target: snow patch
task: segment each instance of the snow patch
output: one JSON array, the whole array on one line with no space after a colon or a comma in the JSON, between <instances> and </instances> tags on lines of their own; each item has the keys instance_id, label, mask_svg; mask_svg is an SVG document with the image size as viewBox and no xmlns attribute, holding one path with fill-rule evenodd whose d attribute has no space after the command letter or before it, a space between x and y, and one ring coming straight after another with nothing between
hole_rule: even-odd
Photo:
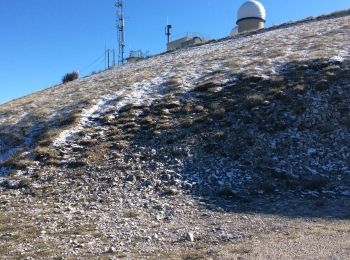
<instances>
[{"instance_id":1,"label":"snow patch","mask_svg":"<svg viewBox=\"0 0 350 260\"><path fill-rule=\"evenodd\" d=\"M165 78L158 77L151 80L144 81L125 87L118 91L114 93L102 97L98 103L90 108L85 110L82 112L80 122L74 127L66 130L62 132L59 136L52 144L57 147L64 144L75 134L81 131L87 126L91 124L91 119L99 118L102 115L108 110L113 109L116 111L118 111L123 107L130 104L135 105L139 105L143 104L147 102L151 102L158 98L162 96L158 93L159 89L158 86L165 82ZM116 107L114 104L112 108L109 104L113 101L118 101Z\"/></svg>"},{"instance_id":2,"label":"snow patch","mask_svg":"<svg viewBox=\"0 0 350 260\"><path fill-rule=\"evenodd\" d=\"M85 125L89 122L89 118L105 104L110 101L114 99L115 99L116 95L114 94L111 94L104 96L97 104L88 109L83 110L81 116L80 122L74 127L63 131L59 136L53 143L54 146L59 146L62 144L66 143L67 139L73 135L77 133L83 129Z\"/></svg>"},{"instance_id":3,"label":"snow patch","mask_svg":"<svg viewBox=\"0 0 350 260\"><path fill-rule=\"evenodd\" d=\"M341 56L334 56L329 60L336 62L343 62L345 59Z\"/></svg>"}]
</instances>

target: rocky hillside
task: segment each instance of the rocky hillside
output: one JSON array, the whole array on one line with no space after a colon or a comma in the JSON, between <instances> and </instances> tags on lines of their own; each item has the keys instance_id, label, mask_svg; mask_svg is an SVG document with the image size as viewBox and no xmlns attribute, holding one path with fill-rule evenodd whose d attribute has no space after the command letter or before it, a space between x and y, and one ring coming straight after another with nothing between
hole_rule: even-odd
<instances>
[{"instance_id":1,"label":"rocky hillside","mask_svg":"<svg viewBox=\"0 0 350 260\"><path fill-rule=\"evenodd\" d=\"M11 226L21 227L25 224L15 216L25 213L28 223L38 223L30 233L37 242L16 240L19 235L14 231L7 232L10 237L4 242L0 242L0 253L9 256L19 252L28 256L40 249L46 257L60 254L86 256L99 253L136 257L141 252L157 252L158 246L182 257L183 240L192 241L198 234L203 247L251 237L269 227L286 226L273 218L266 221L263 227L255 227L247 222L243 228L227 224L237 217L225 218L218 217L215 212L241 211L241 204L253 203L255 211L279 215L321 217L329 211L337 218L349 218L350 212L345 208L331 203L326 213L320 209L330 201L342 201L343 205L349 205L350 189L350 30L350 15L346 11L340 16L331 16L228 39L160 55L135 64L130 64L72 82L45 90L0 106L0 201L9 213L0 218L16 220ZM276 203L281 197L292 200L301 199L314 199L319 207L312 213L307 210L308 204L298 208ZM226 257L251 253L238 251L228 253L225 248L221 253L213 253L213 257ZM214 232L207 224L218 221L222 231ZM277 209L260 200L267 199L274 202ZM39 244L44 241L50 248ZM2 246L8 248L7 252L1 250Z\"/></svg>"}]
</instances>

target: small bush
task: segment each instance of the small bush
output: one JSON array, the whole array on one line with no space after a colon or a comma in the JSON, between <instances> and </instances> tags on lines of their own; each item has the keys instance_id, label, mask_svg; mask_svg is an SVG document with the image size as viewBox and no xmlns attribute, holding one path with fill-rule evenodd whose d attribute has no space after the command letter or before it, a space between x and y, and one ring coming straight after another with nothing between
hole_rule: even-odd
<instances>
[{"instance_id":1,"label":"small bush","mask_svg":"<svg viewBox=\"0 0 350 260\"><path fill-rule=\"evenodd\" d=\"M220 119L224 118L226 111L224 108L223 108L213 111L212 116L216 119Z\"/></svg>"},{"instance_id":2,"label":"small bush","mask_svg":"<svg viewBox=\"0 0 350 260\"><path fill-rule=\"evenodd\" d=\"M305 86L303 85L298 85L294 87L294 91L299 94L301 94L305 93Z\"/></svg>"},{"instance_id":3,"label":"small bush","mask_svg":"<svg viewBox=\"0 0 350 260\"><path fill-rule=\"evenodd\" d=\"M140 121L141 125L150 125L155 123L155 119L150 115L149 115L145 117Z\"/></svg>"},{"instance_id":4,"label":"small bush","mask_svg":"<svg viewBox=\"0 0 350 260\"><path fill-rule=\"evenodd\" d=\"M219 141L225 140L226 137L225 132L220 131L218 132L217 132L213 135L214 139L218 140Z\"/></svg>"},{"instance_id":5,"label":"small bush","mask_svg":"<svg viewBox=\"0 0 350 260\"><path fill-rule=\"evenodd\" d=\"M184 119L186 120L182 120L181 123L180 123L183 128L188 128L192 126L193 124L193 120L191 119Z\"/></svg>"},{"instance_id":6,"label":"small bush","mask_svg":"<svg viewBox=\"0 0 350 260\"><path fill-rule=\"evenodd\" d=\"M245 104L248 109L252 109L252 108L262 105L264 101L264 97L262 95L254 94L253 95L249 95L246 97Z\"/></svg>"},{"instance_id":7,"label":"small bush","mask_svg":"<svg viewBox=\"0 0 350 260\"><path fill-rule=\"evenodd\" d=\"M35 160L41 161L45 161L51 158L55 158L58 157L58 151L52 147L48 146L36 146L34 150Z\"/></svg>"},{"instance_id":8,"label":"small bush","mask_svg":"<svg viewBox=\"0 0 350 260\"><path fill-rule=\"evenodd\" d=\"M208 80L208 81L200 83L194 90L194 91L199 92L207 92L209 88L215 87L216 85L212 80Z\"/></svg>"},{"instance_id":9,"label":"small bush","mask_svg":"<svg viewBox=\"0 0 350 260\"><path fill-rule=\"evenodd\" d=\"M62 81L63 83L67 83L68 82L73 81L79 78L79 73L77 71L73 71L75 72L68 73L63 76Z\"/></svg>"},{"instance_id":10,"label":"small bush","mask_svg":"<svg viewBox=\"0 0 350 260\"><path fill-rule=\"evenodd\" d=\"M22 170L26 169L26 168L34 165L34 162L29 160L20 160L16 157L11 157L11 158L5 161L2 165L3 166L12 169L18 170Z\"/></svg>"},{"instance_id":11,"label":"small bush","mask_svg":"<svg viewBox=\"0 0 350 260\"><path fill-rule=\"evenodd\" d=\"M192 110L192 108L191 104L188 103L186 104L181 108L181 112L185 114L190 113Z\"/></svg>"},{"instance_id":12,"label":"small bush","mask_svg":"<svg viewBox=\"0 0 350 260\"><path fill-rule=\"evenodd\" d=\"M199 105L198 104L195 108L195 111L198 112L203 112L205 110L203 106Z\"/></svg>"}]
</instances>

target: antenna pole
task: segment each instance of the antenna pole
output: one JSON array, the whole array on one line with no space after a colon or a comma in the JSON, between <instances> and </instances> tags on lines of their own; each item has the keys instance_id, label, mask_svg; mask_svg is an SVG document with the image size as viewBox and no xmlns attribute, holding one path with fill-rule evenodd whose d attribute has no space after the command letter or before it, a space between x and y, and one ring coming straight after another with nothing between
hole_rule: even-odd
<instances>
[{"instance_id":1,"label":"antenna pole","mask_svg":"<svg viewBox=\"0 0 350 260\"><path fill-rule=\"evenodd\" d=\"M125 44L125 21L123 8L124 6L123 0L117 0L116 4L115 5L117 8L117 21L118 39L119 51L118 60L118 64L124 64L124 60Z\"/></svg>"},{"instance_id":2,"label":"antenna pole","mask_svg":"<svg viewBox=\"0 0 350 260\"><path fill-rule=\"evenodd\" d=\"M105 56L104 54L105 58L104 56L105 66L105 71L107 68L107 48L105 44Z\"/></svg>"},{"instance_id":3,"label":"antenna pole","mask_svg":"<svg viewBox=\"0 0 350 260\"><path fill-rule=\"evenodd\" d=\"M108 61L107 63L108 65L108 70L110 67L110 50L108 47L108 54L107 52L108 58L107 57Z\"/></svg>"},{"instance_id":4,"label":"antenna pole","mask_svg":"<svg viewBox=\"0 0 350 260\"><path fill-rule=\"evenodd\" d=\"M169 24L169 20L167 17L167 24L165 30L165 34L167 37L167 44L171 43L170 42L171 33L172 25Z\"/></svg>"},{"instance_id":5,"label":"antenna pole","mask_svg":"<svg viewBox=\"0 0 350 260\"><path fill-rule=\"evenodd\" d=\"M116 65L116 55L115 48L113 48L113 67L117 66Z\"/></svg>"}]
</instances>

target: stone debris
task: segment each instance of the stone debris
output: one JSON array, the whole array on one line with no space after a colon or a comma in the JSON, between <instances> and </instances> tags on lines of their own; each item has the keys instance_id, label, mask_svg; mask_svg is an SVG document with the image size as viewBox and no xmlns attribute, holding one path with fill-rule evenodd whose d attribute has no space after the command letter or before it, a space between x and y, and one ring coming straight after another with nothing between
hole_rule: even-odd
<instances>
[{"instance_id":1,"label":"stone debris","mask_svg":"<svg viewBox=\"0 0 350 260\"><path fill-rule=\"evenodd\" d=\"M194 234L191 232L186 233L186 237L185 235L186 240L190 242L194 242L195 241Z\"/></svg>"}]
</instances>

